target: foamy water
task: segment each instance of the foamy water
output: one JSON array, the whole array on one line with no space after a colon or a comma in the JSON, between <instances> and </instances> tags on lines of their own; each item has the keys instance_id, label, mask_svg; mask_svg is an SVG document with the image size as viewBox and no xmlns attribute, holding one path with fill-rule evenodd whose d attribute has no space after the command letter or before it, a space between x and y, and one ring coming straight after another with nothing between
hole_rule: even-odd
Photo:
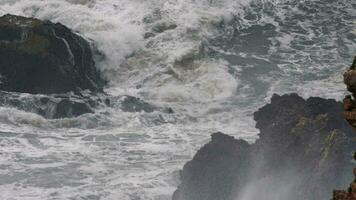
<instances>
[{"instance_id":1,"label":"foamy water","mask_svg":"<svg viewBox=\"0 0 356 200\"><path fill-rule=\"evenodd\" d=\"M169 114L158 111L151 113L126 113L117 108L100 108L94 113L70 119L47 120L38 115L0 106L0 199L42 199L165 200L170 198L178 183L178 171L194 154L201 145L208 141L211 133L219 131L252 141L256 139L258 131L254 127L252 113L267 102L272 94L296 92L305 97L316 96L341 99L344 93L341 74L350 64L356 50L355 37L355 3L351 0L333 2L309 0L305 1L223 0L150 0L0 0L0 15L10 13L59 22L71 28L87 39L101 53L96 56L97 66L110 81L106 91L113 95L133 95L158 106L171 107L175 113Z\"/></svg>"}]
</instances>

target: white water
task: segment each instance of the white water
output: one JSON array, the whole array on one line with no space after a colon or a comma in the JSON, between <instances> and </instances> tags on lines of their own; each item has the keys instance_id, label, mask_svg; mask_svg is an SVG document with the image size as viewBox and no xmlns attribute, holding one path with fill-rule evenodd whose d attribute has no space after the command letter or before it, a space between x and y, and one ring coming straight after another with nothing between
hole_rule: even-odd
<instances>
[{"instance_id":1,"label":"white water","mask_svg":"<svg viewBox=\"0 0 356 200\"><path fill-rule=\"evenodd\" d=\"M254 5L250 6L251 1L245 0L150 0L0 0L0 15L8 13L22 15L59 22L71 28L89 40L104 56L97 56L97 65L111 82L106 91L114 95L134 95L156 105L173 108L175 114L155 113L126 113L117 109L107 108L72 119L48 120L37 115L10 108L0 108L0 130L8 133L0 133L0 199L52 199L161 200L170 198L178 183L178 171L194 154L197 149L208 140L211 133L219 131L252 141L257 138L252 113L266 102L273 93L297 92L304 97L317 96L341 99L344 92L341 73L351 62L351 55L356 52L353 18L356 14L349 0L333 4L332 14L325 12L331 8L324 3L311 0L302 2L286 1L253 1ZM163 24L174 24L178 26L145 39L144 35ZM318 15L297 7L304 4L309 8L320 4ZM276 29L269 34L270 28L248 29L255 26L273 25ZM245 19L252 13L257 16Z\"/></svg>"}]
</instances>

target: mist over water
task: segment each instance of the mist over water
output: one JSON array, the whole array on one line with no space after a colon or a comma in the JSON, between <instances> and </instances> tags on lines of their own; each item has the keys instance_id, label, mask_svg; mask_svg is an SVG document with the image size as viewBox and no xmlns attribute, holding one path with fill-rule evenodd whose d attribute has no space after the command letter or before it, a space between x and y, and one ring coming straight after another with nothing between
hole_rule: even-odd
<instances>
[{"instance_id":1,"label":"mist over water","mask_svg":"<svg viewBox=\"0 0 356 200\"><path fill-rule=\"evenodd\" d=\"M105 92L115 95L134 95L154 105L173 108L175 114L169 114L158 111L151 113L126 113L117 108L100 108L93 114L87 114L71 119L45 119L38 115L0 106L0 146L2 151L0 158L0 199L46 199L165 200L170 198L178 183L178 171L194 154L197 149L209 139L211 133L218 131L251 141L258 137L251 114L267 102L272 94L296 92L304 97L313 96L341 99L344 93L341 73L349 66L356 49L355 23L356 15L356 3L352 0L331 1L263 0L150 0L0 0L0 15L9 13L59 22L76 31L90 42L96 54L96 65L110 82ZM252 200L247 189L245 200Z\"/></svg>"}]
</instances>

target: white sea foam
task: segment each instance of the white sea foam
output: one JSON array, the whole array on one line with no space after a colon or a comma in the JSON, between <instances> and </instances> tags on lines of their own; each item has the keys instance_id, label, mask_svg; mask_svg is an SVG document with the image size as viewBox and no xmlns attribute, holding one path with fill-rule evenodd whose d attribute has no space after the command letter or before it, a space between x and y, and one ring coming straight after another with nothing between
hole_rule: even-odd
<instances>
[{"instance_id":1,"label":"white sea foam","mask_svg":"<svg viewBox=\"0 0 356 200\"><path fill-rule=\"evenodd\" d=\"M316 96L338 98L343 95L342 78L337 74L349 61L342 59L356 50L355 42L345 36L352 31L353 22L338 16L350 13L340 5L345 12L335 14L340 21L326 26L324 18L310 17L302 20L297 18L306 14L300 7L304 3L291 1L225 0L150 0L0 0L0 15L8 13L40 18L62 23L87 38L102 55L97 55L97 65L110 81L106 91L114 95L129 95L138 96L150 103L164 107L171 107L175 114L169 114L158 111L151 113L128 113L116 108L100 108L93 114L87 114L76 118L47 120L38 115L6 107L0 107L0 144L3 152L0 157L0 199L85 199L126 200L139 199L168 200L178 183L178 171L200 146L208 141L211 133L219 131L252 141L256 139L257 132L252 115L257 108L265 104L273 93L299 92L303 97ZM272 25L275 29L267 28L259 28L265 25ZM251 2L259 6L247 6ZM248 41L237 40L241 37Z\"/></svg>"}]
</instances>

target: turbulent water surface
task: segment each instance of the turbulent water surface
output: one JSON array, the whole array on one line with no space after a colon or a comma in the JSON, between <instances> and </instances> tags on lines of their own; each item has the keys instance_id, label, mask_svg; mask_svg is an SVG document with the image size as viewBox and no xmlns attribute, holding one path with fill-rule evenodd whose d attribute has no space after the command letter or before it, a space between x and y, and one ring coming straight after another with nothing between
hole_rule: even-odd
<instances>
[{"instance_id":1,"label":"turbulent water surface","mask_svg":"<svg viewBox=\"0 0 356 200\"><path fill-rule=\"evenodd\" d=\"M178 171L200 146L208 140L211 133L219 131L252 141L258 136L251 114L259 107L266 103L273 93L283 93L296 92L305 97L318 96L340 99L344 92L341 73L349 65L356 50L356 2L351 0L151 0L0 0L0 15L10 13L59 22L71 28L89 40L97 53L96 64L111 83L105 91L114 95L131 95L139 97L155 105L173 108L175 114L169 114L158 111L151 113L128 113L114 108L100 108L93 114L88 114L72 119L47 120L38 115L0 106L0 200L24 199L123 200L165 200L170 198L178 183Z\"/></svg>"}]
</instances>

